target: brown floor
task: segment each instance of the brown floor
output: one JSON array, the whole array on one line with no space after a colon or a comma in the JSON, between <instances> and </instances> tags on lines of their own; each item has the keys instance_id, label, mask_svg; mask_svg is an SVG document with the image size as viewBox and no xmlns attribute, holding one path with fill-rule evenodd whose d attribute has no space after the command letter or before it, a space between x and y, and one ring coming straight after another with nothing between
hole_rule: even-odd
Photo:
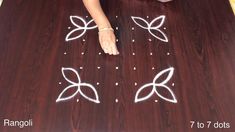
<instances>
[{"instance_id":1,"label":"brown floor","mask_svg":"<svg viewBox=\"0 0 235 132\"><path fill-rule=\"evenodd\" d=\"M116 32L118 40L118 45L121 55L115 57L104 55L98 43L97 36L97 30L88 30L85 35L76 40L66 42L65 37L74 28L69 19L70 15L82 16L87 21L91 19L84 8L80 0L5 0L0 10L0 132L68 132L72 131L85 132L202 132L235 132L235 126L235 19L228 1L222 0L176 0L170 3L162 4L152 0L103 0L103 6L114 27L120 27ZM87 100L78 93L74 99L63 102L55 102L59 95L69 84L62 75L61 70L62 66L76 69L80 75L82 81L93 85L97 91L101 103L97 104ZM152 82L156 74L169 67L174 67L175 71L171 79L167 84L175 95L178 102L176 104L165 101L155 94L145 101L134 104L135 94L142 85ZM161 15L166 15L165 30L163 29L169 39L168 43L162 42L150 35L147 30L143 30L132 21L131 16L139 16L149 21ZM24 128L3 126L4 119L19 120L33 119L33 126ZM221 123L228 123L220 127L231 127L218 129L212 125L207 129L207 121L212 121L212 124ZM94 98L94 93L87 87L81 87L83 92ZM205 128L199 128L196 124L191 128L190 120L196 123L206 124ZM170 99L169 92L158 86L159 91ZM67 76L75 80L73 73L66 72ZM146 95L152 90L149 86L142 96ZM69 91L68 95L75 91ZM135 30L131 31L133 26ZM131 43L133 38L135 42Z\"/></svg>"}]
</instances>

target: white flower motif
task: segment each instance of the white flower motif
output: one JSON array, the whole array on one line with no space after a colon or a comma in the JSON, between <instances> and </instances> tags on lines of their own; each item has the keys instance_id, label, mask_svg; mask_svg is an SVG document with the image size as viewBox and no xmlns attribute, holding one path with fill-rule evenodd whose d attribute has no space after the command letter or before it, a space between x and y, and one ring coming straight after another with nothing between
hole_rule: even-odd
<instances>
[{"instance_id":1,"label":"white flower motif","mask_svg":"<svg viewBox=\"0 0 235 132\"><path fill-rule=\"evenodd\" d=\"M62 68L62 74L66 81L67 81L72 85L67 86L60 94L57 99L56 102L59 102L69 100L76 96L79 93L86 99L92 102L96 103L100 103L98 95L96 89L91 84L85 83L81 83L81 80L79 75L77 71L71 68ZM95 99L89 97L84 93L82 92L81 87L84 86L91 89L93 91L95 95ZM76 76L78 80L77 81L79 82L75 82L66 77L65 72L68 71L72 71ZM67 97L61 97L70 89L76 89L76 92L71 95Z\"/></svg>"},{"instance_id":2,"label":"white flower motif","mask_svg":"<svg viewBox=\"0 0 235 132\"><path fill-rule=\"evenodd\" d=\"M137 92L135 96L135 103L147 100L148 99L155 93L161 98L166 101L173 103L177 103L177 100L172 90L167 86L166 85L166 84L171 78L173 76L174 68L171 67L171 68L166 69L158 73L155 77L152 83L149 83L142 86ZM172 99L167 98L161 95L158 91L159 88L166 88L164 89L168 90L172 97ZM145 89L151 87L152 87L152 89L150 93L146 96L145 97L141 97L139 98L140 93ZM167 73L168 73L168 75L166 79L159 83L156 82L159 78L160 77L164 74Z\"/></svg>"},{"instance_id":3,"label":"white flower motif","mask_svg":"<svg viewBox=\"0 0 235 132\"><path fill-rule=\"evenodd\" d=\"M167 36L164 34L165 33L158 28L161 28L165 21L165 17L166 16L162 15L158 17L153 20L149 23L144 19L140 17L131 16L133 17L131 17L135 24L136 24L140 27L144 29L148 30L149 33L156 38L164 42L168 42L168 40ZM153 26L154 23L158 21L160 21L160 24L156 26ZM152 31L156 31L162 35L163 36L159 36ZM143 24L144 22L144 26ZM141 22L143 23L140 23Z\"/></svg>"},{"instance_id":4,"label":"white flower motif","mask_svg":"<svg viewBox=\"0 0 235 132\"><path fill-rule=\"evenodd\" d=\"M86 23L86 21L82 18L78 16L70 16L70 20L71 22L76 28L72 30L72 31L68 33L65 40L68 41L74 40L79 38L83 36L86 32L88 30L94 29L97 28L97 25L88 27L90 26L89 25L93 22L95 21L93 19ZM75 23L75 19L77 19L81 21L84 25L85 26L81 26ZM77 36L73 37L72 38L73 33L77 32L78 31L79 31L82 30L82 33Z\"/></svg>"}]
</instances>

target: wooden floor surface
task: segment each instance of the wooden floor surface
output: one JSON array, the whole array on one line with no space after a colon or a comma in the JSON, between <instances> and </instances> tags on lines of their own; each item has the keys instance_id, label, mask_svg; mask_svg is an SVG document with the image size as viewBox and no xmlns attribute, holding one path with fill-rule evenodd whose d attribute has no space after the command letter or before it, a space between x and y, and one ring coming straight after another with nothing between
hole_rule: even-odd
<instances>
[{"instance_id":1,"label":"wooden floor surface","mask_svg":"<svg viewBox=\"0 0 235 132\"><path fill-rule=\"evenodd\" d=\"M163 4L153 0L102 0L102 5L114 28L118 40L117 44L120 51L120 56L110 56L103 53L98 42L97 29L89 30L80 38L70 41L65 41L66 35L76 28L70 21L70 16L79 16L87 22L92 19L84 7L81 0L4 0L0 10L0 132L131 132L235 132L235 19L228 0L175 0L169 3ZM153 36L146 30L134 23L131 16L140 17L149 22L161 15L165 15L165 21L161 29L167 36L170 42L163 42ZM173 103L163 99L155 93L146 100L135 103L135 98L138 90L145 84L152 84L147 88L137 97L141 98L148 95L154 88L163 96L170 99L174 98L167 89L161 86L155 86L171 75L168 71L154 82L154 78L158 73L169 68L174 68L174 72L167 85L175 96L177 103ZM66 78L78 84L75 72L68 69L63 71L66 77L62 75L62 68L73 68L79 75L81 80L80 89L89 97L100 101L100 103L95 103L86 99L80 92L72 99L56 102L61 92L71 84ZM17 127L4 126L4 119L17 120L33 120L33 126L21 128ZM75 87L62 96L64 97L71 95L80 87ZM81 86L85 84L91 84L94 88ZM220 123L222 128L216 128L216 122ZM80 19L75 19L76 23L82 24ZM83 31L77 31L74 36L79 35ZM207 129L208 121L212 122L211 126ZM196 122L191 129L192 121ZM204 123L205 127L197 126ZM143 21L138 21L144 25ZM94 95L97 90L97 96Z\"/></svg>"}]
</instances>

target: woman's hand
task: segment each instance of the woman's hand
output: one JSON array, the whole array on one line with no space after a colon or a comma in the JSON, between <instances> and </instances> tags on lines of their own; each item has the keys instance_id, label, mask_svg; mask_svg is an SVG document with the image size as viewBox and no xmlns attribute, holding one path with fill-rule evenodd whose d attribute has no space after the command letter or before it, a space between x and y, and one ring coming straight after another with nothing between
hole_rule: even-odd
<instances>
[{"instance_id":1,"label":"woman's hand","mask_svg":"<svg viewBox=\"0 0 235 132\"><path fill-rule=\"evenodd\" d=\"M101 46L105 53L112 55L118 55L119 53L116 46L116 39L113 31L111 27L111 25L108 19L105 15L101 7L100 2L99 0L83 0L85 6L99 28L99 41Z\"/></svg>"},{"instance_id":2,"label":"woman's hand","mask_svg":"<svg viewBox=\"0 0 235 132\"><path fill-rule=\"evenodd\" d=\"M119 53L117 49L116 42L116 38L113 31L111 30L103 30L105 31L100 31L99 34L99 40L101 47L105 53L109 54L110 55L118 55Z\"/></svg>"}]
</instances>

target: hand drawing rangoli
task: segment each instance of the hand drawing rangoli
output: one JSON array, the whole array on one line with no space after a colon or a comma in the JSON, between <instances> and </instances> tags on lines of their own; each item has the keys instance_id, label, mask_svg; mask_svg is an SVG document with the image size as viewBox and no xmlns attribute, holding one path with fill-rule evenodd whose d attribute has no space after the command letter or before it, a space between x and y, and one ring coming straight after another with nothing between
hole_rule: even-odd
<instances>
[{"instance_id":1,"label":"hand drawing rangoli","mask_svg":"<svg viewBox=\"0 0 235 132\"><path fill-rule=\"evenodd\" d=\"M168 82L172 77L174 72L174 68L172 67L167 69L166 69L159 72L154 78L152 83L148 83L140 87L137 91L135 95L135 99L134 102L136 103L144 101L148 99L156 93L160 98L168 102L175 103L177 103L177 100L172 90L166 85ZM98 94L94 86L90 84L86 83L82 83L80 77L78 73L75 69L71 68L62 68L61 70L63 76L65 80L71 84L71 85L67 86L60 94L55 102L59 102L69 100L73 98L79 93L86 99L92 102L96 103L100 103ZM148 30L149 33L154 37L159 40L164 42L168 42L168 39L165 33L160 29L164 23L165 21L165 17L166 16L162 15L158 17L157 17L150 22L150 23L145 20L144 18L132 16L131 17L135 24L144 29ZM66 41L71 41L80 38L85 34L87 30L91 30L97 28L97 25L93 26L89 26L95 21L93 19L87 22L81 17L77 16L70 16L70 20L71 22L75 27L73 30L68 33L66 37ZM95 95L94 99L88 96L83 92L82 93L81 87L87 87L91 89ZM68 71L73 73L77 76L78 82L74 82L65 75L65 72L69 72ZM166 97L159 92L159 88L167 90L168 93L170 93L171 97ZM147 95L143 97L140 97L141 93L146 89L150 88L151 87L152 87L151 92ZM76 89L76 91L72 95L66 96L66 93L71 89ZM157 82L164 74L167 75L166 79L159 83ZM82 26L75 22L77 21L81 22L84 24ZM74 35L77 31L83 31L78 35ZM135 27L132 27L131 31L134 31ZM150 56L152 56L154 52L150 52ZM133 71L138 70L134 66ZM153 71L156 67L150 67ZM116 82L114 86L118 86L118 82ZM96 84L97 86L101 83L97 82ZM133 44L135 41L133 38L132 40ZM137 86L137 82L135 82L134 85ZM114 101L117 103L118 98ZM147 39L151 42L153 40L149 39ZM100 69L99 65L96 69ZM118 30L118 27L116 27L116 30ZM83 51L81 55L84 55ZM101 52L99 52L99 55L101 55ZM171 53L167 53L168 56ZM81 70L84 67L80 67ZM159 102L156 99L155 102ZM117 71L118 67L116 67ZM85 39L82 40L85 41ZM135 53L132 54L135 55ZM155 24L157 23L158 25ZM118 43L118 38L117 41Z\"/></svg>"},{"instance_id":2,"label":"hand drawing rangoli","mask_svg":"<svg viewBox=\"0 0 235 132\"><path fill-rule=\"evenodd\" d=\"M71 41L77 39L81 37L85 34L87 30L89 30L97 28L97 25L93 26L88 26L93 22L95 21L93 19L88 22L87 22L82 18L78 16L70 16L70 20L71 22L76 28L72 30L72 31L68 33L65 40L67 41ZM81 26L77 24L76 25L75 19L77 19L81 21L81 22L85 25ZM82 30L82 33L74 37L71 36L78 31L79 31Z\"/></svg>"},{"instance_id":3,"label":"hand drawing rangoli","mask_svg":"<svg viewBox=\"0 0 235 132\"><path fill-rule=\"evenodd\" d=\"M144 29L147 29L150 34L156 38L164 42L168 42L168 39L164 32L160 30L160 29L164 23L165 21L165 16L163 15L160 16L151 21L150 23L148 22L144 19L140 17L131 16L133 17L131 17L135 24L136 24L140 27ZM160 24L156 26L153 27L153 25L156 21L157 22L160 21ZM155 33L152 31L157 31L157 33L159 33L163 36L159 36ZM141 21L143 23L140 23L139 21ZM144 25L141 24L144 23L146 24Z\"/></svg>"},{"instance_id":4,"label":"hand drawing rangoli","mask_svg":"<svg viewBox=\"0 0 235 132\"><path fill-rule=\"evenodd\" d=\"M56 102L59 102L69 100L76 96L79 93L86 99L92 102L96 103L100 103L99 98L99 97L96 90L93 85L86 83L82 83L79 75L77 71L71 68L62 68L62 74L65 80L71 84L72 85L67 86L60 94L57 99ZM93 91L95 95L95 99L89 97L84 93L82 92L81 87L85 87L89 88ZM69 71L75 74L77 78L77 81L79 82L75 82L71 81L67 76L66 78L65 72L66 72ZM70 89L76 89L76 92L73 94L67 97L61 97Z\"/></svg>"},{"instance_id":5,"label":"hand drawing rangoli","mask_svg":"<svg viewBox=\"0 0 235 132\"><path fill-rule=\"evenodd\" d=\"M155 93L162 99L169 102L173 103L177 103L177 100L172 90L167 86L166 85L167 82L172 78L174 70L175 69L171 67L171 68L166 69L158 73L153 80L153 82L151 83L146 84L139 88L140 89L136 92L135 99L135 103L147 100L148 99ZM163 88L167 90L168 90L172 97L172 99L167 98L161 95L158 91L159 88ZM139 97L140 93L145 89L150 87L152 87L152 90L151 91L147 96L143 97ZM168 75L166 79L159 83L156 82L163 74L167 73L168 73Z\"/></svg>"}]
</instances>

